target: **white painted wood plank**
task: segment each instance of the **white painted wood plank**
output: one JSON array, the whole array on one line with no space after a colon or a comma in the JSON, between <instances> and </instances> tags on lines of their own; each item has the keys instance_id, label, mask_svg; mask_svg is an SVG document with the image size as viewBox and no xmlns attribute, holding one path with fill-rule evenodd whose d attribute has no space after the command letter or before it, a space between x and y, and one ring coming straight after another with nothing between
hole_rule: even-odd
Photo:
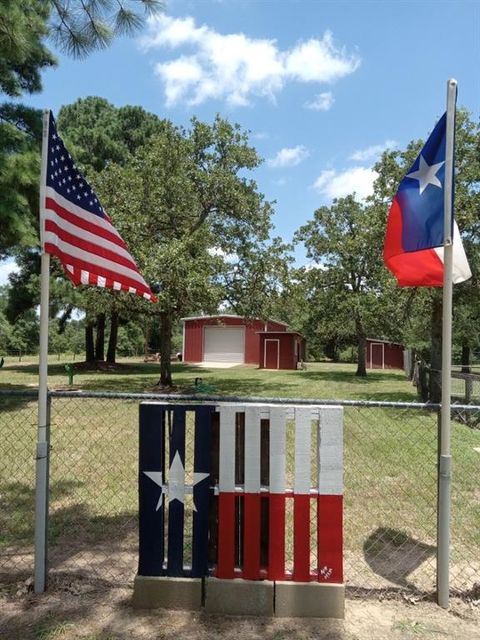
<instances>
[{"instance_id":1,"label":"white painted wood plank","mask_svg":"<svg viewBox=\"0 0 480 640\"><path fill-rule=\"evenodd\" d=\"M235 423L237 410L241 411L244 407L229 405L231 406L224 406L220 408L219 459L219 490L223 492L235 492Z\"/></svg>"},{"instance_id":2,"label":"white painted wood plank","mask_svg":"<svg viewBox=\"0 0 480 640\"><path fill-rule=\"evenodd\" d=\"M245 407L245 451L244 464L245 480L244 482L245 492L252 493L260 493L260 428L261 412L260 407L248 406Z\"/></svg>"},{"instance_id":3,"label":"white painted wood plank","mask_svg":"<svg viewBox=\"0 0 480 640\"><path fill-rule=\"evenodd\" d=\"M343 407L324 407L320 409L318 443L318 490L321 495L343 495Z\"/></svg>"},{"instance_id":4,"label":"white painted wood plank","mask_svg":"<svg viewBox=\"0 0 480 640\"><path fill-rule=\"evenodd\" d=\"M275 493L284 494L286 487L286 481L285 477L286 465L286 426L287 416L285 407L277 406L271 406L270 411L269 449L269 488L271 493Z\"/></svg>"},{"instance_id":5,"label":"white painted wood plank","mask_svg":"<svg viewBox=\"0 0 480 640\"><path fill-rule=\"evenodd\" d=\"M300 407L295 408L295 471L294 490L295 494L310 494L310 489L311 457L310 453L311 441L311 429L312 413L310 408Z\"/></svg>"}]
</instances>

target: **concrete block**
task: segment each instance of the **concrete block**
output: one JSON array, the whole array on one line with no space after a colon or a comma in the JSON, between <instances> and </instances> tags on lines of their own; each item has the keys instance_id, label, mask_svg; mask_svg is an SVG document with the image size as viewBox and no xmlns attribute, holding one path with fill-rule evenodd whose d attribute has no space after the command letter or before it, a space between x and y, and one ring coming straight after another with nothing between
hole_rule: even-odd
<instances>
[{"instance_id":1,"label":"concrete block","mask_svg":"<svg viewBox=\"0 0 480 640\"><path fill-rule=\"evenodd\" d=\"M344 618L345 588L343 584L329 584L312 582L306 583L276 581L275 586L275 616L282 617L301 617Z\"/></svg>"},{"instance_id":2,"label":"concrete block","mask_svg":"<svg viewBox=\"0 0 480 640\"><path fill-rule=\"evenodd\" d=\"M165 608L179 610L197 610L202 608L202 578L159 577L141 576L136 575L134 582L133 607L137 608Z\"/></svg>"},{"instance_id":3,"label":"concrete block","mask_svg":"<svg viewBox=\"0 0 480 640\"><path fill-rule=\"evenodd\" d=\"M209 613L240 615L267 616L273 616L274 588L273 581L254 581L239 579L227 579L206 578L205 611Z\"/></svg>"}]
</instances>

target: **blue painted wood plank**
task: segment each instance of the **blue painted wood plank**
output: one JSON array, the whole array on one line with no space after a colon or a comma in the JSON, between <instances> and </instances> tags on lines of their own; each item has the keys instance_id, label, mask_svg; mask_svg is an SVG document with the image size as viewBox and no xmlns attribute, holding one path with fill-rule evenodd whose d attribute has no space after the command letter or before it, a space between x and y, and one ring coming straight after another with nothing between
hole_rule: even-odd
<instances>
[{"instance_id":1,"label":"blue painted wood plank","mask_svg":"<svg viewBox=\"0 0 480 640\"><path fill-rule=\"evenodd\" d=\"M185 465L185 419L186 408L182 406L175 406L173 410L173 422L170 437L170 467L168 476L169 490L168 535L168 551L167 576L183 576L184 514L184 477L183 477Z\"/></svg>"},{"instance_id":2,"label":"blue painted wood plank","mask_svg":"<svg viewBox=\"0 0 480 640\"><path fill-rule=\"evenodd\" d=\"M162 487L165 480L165 445L165 411L160 405L141 403L139 414L139 561L138 574L144 576L159 576L164 575L164 520L165 498Z\"/></svg>"},{"instance_id":3,"label":"blue painted wood plank","mask_svg":"<svg viewBox=\"0 0 480 640\"><path fill-rule=\"evenodd\" d=\"M212 427L212 418L215 407L209 406L196 407L195 416L194 462L194 486L193 491L194 501L192 555L192 577L202 577L208 575L208 538L209 508L211 500L210 475Z\"/></svg>"}]
</instances>

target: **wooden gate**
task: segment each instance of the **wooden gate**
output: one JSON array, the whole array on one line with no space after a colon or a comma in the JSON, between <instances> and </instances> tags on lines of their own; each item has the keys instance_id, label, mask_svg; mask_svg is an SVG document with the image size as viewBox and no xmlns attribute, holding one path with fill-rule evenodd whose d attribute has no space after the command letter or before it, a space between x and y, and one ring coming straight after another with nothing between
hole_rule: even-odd
<instances>
[{"instance_id":1,"label":"wooden gate","mask_svg":"<svg viewBox=\"0 0 480 640\"><path fill-rule=\"evenodd\" d=\"M139 576L157 576L238 578L256 580L343 583L343 529L342 525L343 479L343 458L342 411L341 407L323 406L236 404L176 404L142 403L140 410L139 514L140 518Z\"/></svg>"}]
</instances>

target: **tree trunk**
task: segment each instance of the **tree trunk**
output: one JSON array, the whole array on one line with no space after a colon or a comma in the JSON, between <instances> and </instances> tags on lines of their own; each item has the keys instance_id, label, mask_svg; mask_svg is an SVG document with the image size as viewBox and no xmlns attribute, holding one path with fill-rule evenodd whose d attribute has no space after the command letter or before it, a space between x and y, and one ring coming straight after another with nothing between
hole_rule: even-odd
<instances>
[{"instance_id":1,"label":"tree trunk","mask_svg":"<svg viewBox=\"0 0 480 640\"><path fill-rule=\"evenodd\" d=\"M105 337L105 313L99 313L96 318L96 330L95 353L95 359L98 361L104 361L105 359L104 349Z\"/></svg>"},{"instance_id":2,"label":"tree trunk","mask_svg":"<svg viewBox=\"0 0 480 640\"><path fill-rule=\"evenodd\" d=\"M94 337L94 325L93 321L87 321L85 325L85 342L86 362L95 362Z\"/></svg>"},{"instance_id":3,"label":"tree trunk","mask_svg":"<svg viewBox=\"0 0 480 640\"><path fill-rule=\"evenodd\" d=\"M118 333L118 314L116 311L112 311L110 317L110 332L108 344L107 355L106 361L111 364L115 364L116 358L116 353Z\"/></svg>"},{"instance_id":4,"label":"tree trunk","mask_svg":"<svg viewBox=\"0 0 480 640\"><path fill-rule=\"evenodd\" d=\"M471 371L471 366L470 368L471 360L471 350L469 346L467 345L462 345L462 349L461 360L462 367L461 372L464 373L470 373Z\"/></svg>"},{"instance_id":5,"label":"tree trunk","mask_svg":"<svg viewBox=\"0 0 480 640\"><path fill-rule=\"evenodd\" d=\"M144 357L146 362L149 354L149 346L150 332L150 328L148 320L147 320L144 327Z\"/></svg>"},{"instance_id":6,"label":"tree trunk","mask_svg":"<svg viewBox=\"0 0 480 640\"><path fill-rule=\"evenodd\" d=\"M357 363L357 367L356 376L365 377L367 376L366 367L366 337L364 329L360 318L357 316L355 320L357 337L358 350Z\"/></svg>"},{"instance_id":7,"label":"tree trunk","mask_svg":"<svg viewBox=\"0 0 480 640\"><path fill-rule=\"evenodd\" d=\"M439 292L435 292L432 303L431 328L431 345L430 368L429 397L430 402L437 403L441 402L441 380L442 358L442 311L443 307L441 293L441 289Z\"/></svg>"},{"instance_id":8,"label":"tree trunk","mask_svg":"<svg viewBox=\"0 0 480 640\"><path fill-rule=\"evenodd\" d=\"M160 329L160 363L161 375L159 385L164 386L172 386L171 359L171 354L172 324L170 315L167 313L163 313L159 315L161 320Z\"/></svg>"}]
</instances>

